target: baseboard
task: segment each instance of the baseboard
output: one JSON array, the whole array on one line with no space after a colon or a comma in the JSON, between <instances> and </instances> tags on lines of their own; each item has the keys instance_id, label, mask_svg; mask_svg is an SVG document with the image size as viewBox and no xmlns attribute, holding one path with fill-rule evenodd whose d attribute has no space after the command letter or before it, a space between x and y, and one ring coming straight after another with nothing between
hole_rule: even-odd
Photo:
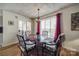
<instances>
[{"instance_id":1,"label":"baseboard","mask_svg":"<svg viewBox=\"0 0 79 59\"><path fill-rule=\"evenodd\" d=\"M3 50L7 49L18 44L19 43L15 43L13 44L0 48L0 51Z\"/></svg>"}]
</instances>

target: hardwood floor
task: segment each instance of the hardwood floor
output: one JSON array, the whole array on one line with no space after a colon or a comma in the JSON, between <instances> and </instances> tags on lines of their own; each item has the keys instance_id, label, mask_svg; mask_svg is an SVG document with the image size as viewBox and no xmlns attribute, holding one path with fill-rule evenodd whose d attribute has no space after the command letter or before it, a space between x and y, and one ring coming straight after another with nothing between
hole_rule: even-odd
<instances>
[{"instance_id":1,"label":"hardwood floor","mask_svg":"<svg viewBox=\"0 0 79 59\"><path fill-rule=\"evenodd\" d=\"M12 46L11 46L5 49L1 49L0 52L0 56L20 56L20 51L18 47L16 46L18 45L14 45Z\"/></svg>"},{"instance_id":2,"label":"hardwood floor","mask_svg":"<svg viewBox=\"0 0 79 59\"><path fill-rule=\"evenodd\" d=\"M8 47L4 49L0 49L0 56L20 56L20 52L21 53L18 47L16 46L18 45L14 45L9 47ZM63 56L79 56L79 52L77 52L65 49L66 48L61 48L60 55Z\"/></svg>"},{"instance_id":3,"label":"hardwood floor","mask_svg":"<svg viewBox=\"0 0 79 59\"><path fill-rule=\"evenodd\" d=\"M79 51L75 51L67 49L62 47L60 52L60 56L79 56Z\"/></svg>"}]
</instances>

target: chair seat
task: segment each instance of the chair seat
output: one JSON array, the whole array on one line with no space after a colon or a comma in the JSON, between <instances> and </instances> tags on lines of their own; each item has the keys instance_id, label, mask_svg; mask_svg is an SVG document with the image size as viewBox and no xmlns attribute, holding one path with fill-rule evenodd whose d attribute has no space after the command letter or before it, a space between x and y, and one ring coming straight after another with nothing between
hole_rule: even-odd
<instances>
[{"instance_id":1,"label":"chair seat","mask_svg":"<svg viewBox=\"0 0 79 59\"><path fill-rule=\"evenodd\" d=\"M34 47L36 45L34 44L32 45L26 45L27 48L26 49L28 50ZM24 47L20 46L20 49L23 51L25 51Z\"/></svg>"},{"instance_id":2,"label":"chair seat","mask_svg":"<svg viewBox=\"0 0 79 59\"><path fill-rule=\"evenodd\" d=\"M56 45L47 45L46 43L46 48L49 50L55 51L56 49Z\"/></svg>"},{"instance_id":3,"label":"chair seat","mask_svg":"<svg viewBox=\"0 0 79 59\"><path fill-rule=\"evenodd\" d=\"M56 45L45 45L48 47L52 48L56 48Z\"/></svg>"},{"instance_id":4,"label":"chair seat","mask_svg":"<svg viewBox=\"0 0 79 59\"><path fill-rule=\"evenodd\" d=\"M34 44L32 45L26 45L27 49L28 50L34 47L36 45Z\"/></svg>"},{"instance_id":5,"label":"chair seat","mask_svg":"<svg viewBox=\"0 0 79 59\"><path fill-rule=\"evenodd\" d=\"M28 50L35 46L35 44L34 43L30 41L26 41L26 46L27 50Z\"/></svg>"},{"instance_id":6,"label":"chair seat","mask_svg":"<svg viewBox=\"0 0 79 59\"><path fill-rule=\"evenodd\" d=\"M26 41L26 49L28 50L34 47L36 45L34 43L30 41ZM21 45L24 45L19 47L23 50L21 51L24 51L24 46L25 48L24 44Z\"/></svg>"},{"instance_id":7,"label":"chair seat","mask_svg":"<svg viewBox=\"0 0 79 59\"><path fill-rule=\"evenodd\" d=\"M34 42L28 41L26 41L26 44L31 44L29 45L34 44Z\"/></svg>"},{"instance_id":8,"label":"chair seat","mask_svg":"<svg viewBox=\"0 0 79 59\"><path fill-rule=\"evenodd\" d=\"M52 41L51 42L47 42L46 44L51 45L56 45L56 43Z\"/></svg>"}]
</instances>

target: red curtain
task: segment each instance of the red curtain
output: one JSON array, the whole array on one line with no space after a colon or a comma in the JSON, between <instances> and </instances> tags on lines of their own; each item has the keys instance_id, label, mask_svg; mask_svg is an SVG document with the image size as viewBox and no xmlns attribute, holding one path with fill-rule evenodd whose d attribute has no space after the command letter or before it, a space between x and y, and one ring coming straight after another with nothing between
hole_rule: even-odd
<instances>
[{"instance_id":1,"label":"red curtain","mask_svg":"<svg viewBox=\"0 0 79 59\"><path fill-rule=\"evenodd\" d=\"M60 26L60 19L61 13L58 13L56 16L56 26L55 37L54 36L55 40L57 39L59 34L61 33Z\"/></svg>"},{"instance_id":2,"label":"red curtain","mask_svg":"<svg viewBox=\"0 0 79 59\"><path fill-rule=\"evenodd\" d=\"M37 33L40 34L40 21L38 17L37 26Z\"/></svg>"},{"instance_id":3,"label":"red curtain","mask_svg":"<svg viewBox=\"0 0 79 59\"><path fill-rule=\"evenodd\" d=\"M61 32L60 21L61 13L57 13L59 14L56 14L56 29L54 38L55 40L56 41L58 37ZM62 47L62 45L60 41L59 43L59 47Z\"/></svg>"},{"instance_id":4,"label":"red curtain","mask_svg":"<svg viewBox=\"0 0 79 59\"><path fill-rule=\"evenodd\" d=\"M55 37L54 36L55 40L56 41L58 37L61 32L60 21L61 13L58 13L56 16L56 26ZM62 43L60 41L59 43L59 47L62 47Z\"/></svg>"}]
</instances>

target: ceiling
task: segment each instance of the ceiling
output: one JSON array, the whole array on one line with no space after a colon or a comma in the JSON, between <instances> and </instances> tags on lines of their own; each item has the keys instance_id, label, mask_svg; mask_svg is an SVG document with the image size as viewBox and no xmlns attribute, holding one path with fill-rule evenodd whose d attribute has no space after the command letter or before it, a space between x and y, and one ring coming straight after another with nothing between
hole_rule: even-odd
<instances>
[{"instance_id":1,"label":"ceiling","mask_svg":"<svg viewBox=\"0 0 79 59\"><path fill-rule=\"evenodd\" d=\"M42 16L49 13L53 12L60 9L61 8L65 7L66 6L70 5L70 3L0 3L0 9L2 9L10 11L15 12L22 15L27 16L31 18L37 17L38 16L38 12L37 9L39 8L40 9L39 14L41 16Z\"/></svg>"}]
</instances>

